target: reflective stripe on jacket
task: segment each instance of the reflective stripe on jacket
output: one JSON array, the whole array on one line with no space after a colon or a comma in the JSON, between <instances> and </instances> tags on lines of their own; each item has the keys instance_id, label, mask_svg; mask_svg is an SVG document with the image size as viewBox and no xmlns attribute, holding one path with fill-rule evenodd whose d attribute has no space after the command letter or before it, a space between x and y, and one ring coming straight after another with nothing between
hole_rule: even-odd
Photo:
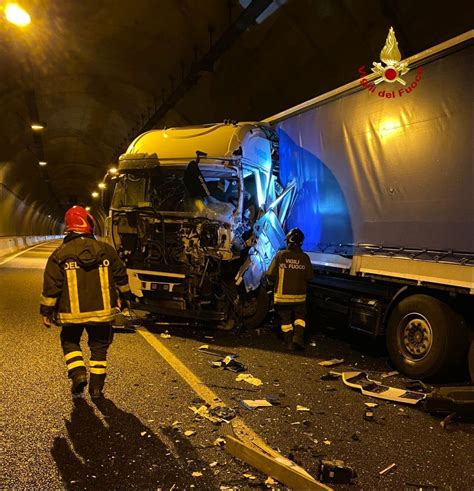
<instances>
[{"instance_id":1,"label":"reflective stripe on jacket","mask_svg":"<svg viewBox=\"0 0 474 491\"><path fill-rule=\"evenodd\" d=\"M64 239L64 243L57 249L53 253L48 260L44 274L43 290L40 301L40 315L50 316L55 312L59 323L64 324L89 323L93 322L102 323L109 322L113 320L117 303L118 293L125 294L130 292L127 275L125 267L113 247L88 235L70 234Z\"/></svg>"},{"instance_id":2,"label":"reflective stripe on jacket","mask_svg":"<svg viewBox=\"0 0 474 491\"><path fill-rule=\"evenodd\" d=\"M303 252L299 249L286 249L288 250L279 251L274 258L267 272L267 276L275 282L274 299L275 303L285 304L302 303L306 302L307 283L314 277L313 269L308 255Z\"/></svg>"}]
</instances>

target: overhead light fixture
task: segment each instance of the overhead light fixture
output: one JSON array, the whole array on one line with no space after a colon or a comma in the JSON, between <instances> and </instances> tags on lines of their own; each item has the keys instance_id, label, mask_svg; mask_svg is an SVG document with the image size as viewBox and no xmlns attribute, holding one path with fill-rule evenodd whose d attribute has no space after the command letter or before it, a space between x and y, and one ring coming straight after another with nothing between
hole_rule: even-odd
<instances>
[{"instance_id":1,"label":"overhead light fixture","mask_svg":"<svg viewBox=\"0 0 474 491\"><path fill-rule=\"evenodd\" d=\"M40 131L46 128L46 123L34 122L35 123L31 123L31 129L35 131Z\"/></svg>"},{"instance_id":2,"label":"overhead light fixture","mask_svg":"<svg viewBox=\"0 0 474 491\"><path fill-rule=\"evenodd\" d=\"M5 16L8 21L13 24L18 26L23 27L31 23L31 18L29 14L23 9L19 5L12 3L8 3L5 8Z\"/></svg>"},{"instance_id":3,"label":"overhead light fixture","mask_svg":"<svg viewBox=\"0 0 474 491\"><path fill-rule=\"evenodd\" d=\"M51 215L49 213L48 218L51 218Z\"/></svg>"},{"instance_id":4,"label":"overhead light fixture","mask_svg":"<svg viewBox=\"0 0 474 491\"><path fill-rule=\"evenodd\" d=\"M102 182L98 184L98 187L101 189L105 189L106 185L106 184Z\"/></svg>"},{"instance_id":5,"label":"overhead light fixture","mask_svg":"<svg viewBox=\"0 0 474 491\"><path fill-rule=\"evenodd\" d=\"M47 164L47 162L45 161L40 161L37 163L41 166L46 166Z\"/></svg>"},{"instance_id":6,"label":"overhead light fixture","mask_svg":"<svg viewBox=\"0 0 474 491\"><path fill-rule=\"evenodd\" d=\"M113 168L110 168L108 172L111 174L116 174L118 171L119 170L115 167L111 167Z\"/></svg>"},{"instance_id":7,"label":"overhead light fixture","mask_svg":"<svg viewBox=\"0 0 474 491\"><path fill-rule=\"evenodd\" d=\"M91 193L91 195L94 199L95 198L99 197L99 193L96 191L95 191Z\"/></svg>"},{"instance_id":8,"label":"overhead light fixture","mask_svg":"<svg viewBox=\"0 0 474 491\"><path fill-rule=\"evenodd\" d=\"M91 207L87 206L86 208L85 206L85 210L89 212L91 209Z\"/></svg>"}]
</instances>

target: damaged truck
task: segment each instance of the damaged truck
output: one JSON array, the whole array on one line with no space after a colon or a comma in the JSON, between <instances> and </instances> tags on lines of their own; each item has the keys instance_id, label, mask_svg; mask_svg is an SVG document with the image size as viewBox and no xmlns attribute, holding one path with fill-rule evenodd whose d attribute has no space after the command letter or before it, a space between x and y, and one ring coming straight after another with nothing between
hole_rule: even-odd
<instances>
[{"instance_id":1,"label":"damaged truck","mask_svg":"<svg viewBox=\"0 0 474 491\"><path fill-rule=\"evenodd\" d=\"M391 360L400 371L414 378L425 378L450 371L465 362L473 337L474 297L474 179L473 140L473 30L403 61L410 70L401 75L404 83L382 81L366 67L359 67L360 79L272 117L267 120L278 133L280 156L280 183L297 182L297 197L287 223L288 227L300 227L306 235L304 248L310 256L316 275L310 294L310 303L321 324L336 329L350 329L354 334L385 338ZM469 360L474 374L473 346Z\"/></svg>"},{"instance_id":2,"label":"damaged truck","mask_svg":"<svg viewBox=\"0 0 474 491\"><path fill-rule=\"evenodd\" d=\"M276 251L285 244L284 225L295 196L295 183L291 182L283 189L278 178L278 153L276 136L268 126L263 124L226 122L219 124L149 131L136 138L119 160L118 175L114 178L115 186L107 222L108 237L126 264L132 292L136 296L135 308L171 318L210 323L229 329L237 325L259 326L267 314L269 301L261 280Z\"/></svg>"}]
</instances>

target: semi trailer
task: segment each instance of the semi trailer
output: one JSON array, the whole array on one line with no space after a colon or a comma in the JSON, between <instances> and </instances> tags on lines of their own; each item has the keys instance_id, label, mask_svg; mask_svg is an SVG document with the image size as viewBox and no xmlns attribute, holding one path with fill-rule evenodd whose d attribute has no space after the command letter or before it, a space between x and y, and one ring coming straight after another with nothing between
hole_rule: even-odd
<instances>
[{"instance_id":1,"label":"semi trailer","mask_svg":"<svg viewBox=\"0 0 474 491\"><path fill-rule=\"evenodd\" d=\"M311 257L316 274L311 290L311 304L327 326L344 327L369 336L385 336L390 357L397 368L411 377L424 378L443 373L465 361L473 337L474 289L474 245L473 76L473 31L404 60L403 83L382 80L363 65L357 69L360 79L265 120L277 131L279 139L281 185L294 180L297 184L297 197L287 221L288 227L300 227L306 235L304 247Z\"/></svg>"}]
</instances>

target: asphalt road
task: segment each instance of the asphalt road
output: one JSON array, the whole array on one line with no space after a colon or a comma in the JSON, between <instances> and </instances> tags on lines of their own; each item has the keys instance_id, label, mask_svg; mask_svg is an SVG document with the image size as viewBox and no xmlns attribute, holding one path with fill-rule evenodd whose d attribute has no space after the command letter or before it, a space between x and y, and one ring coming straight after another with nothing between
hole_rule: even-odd
<instances>
[{"instance_id":1,"label":"asphalt road","mask_svg":"<svg viewBox=\"0 0 474 491\"><path fill-rule=\"evenodd\" d=\"M59 342L59 328L43 328L38 312L43 270L47 258L58 243L37 246L0 265L0 394L0 489L174 489L265 488L265 476L212 444L219 435L219 426L195 416L189 407L200 405L199 395L160 353L139 333L117 332L110 352L106 399L96 405L88 397L72 400ZM365 348L318 332L312 338L317 346L309 346L303 354L287 353L269 327L240 334L228 332L179 327L167 327L171 337L161 337L165 327L148 328L159 344L176 356L202 383L238 413L243 421L274 449L292 459L314 475L319 458L342 459L359 474L352 486L333 485L334 489L402 489L406 483L437 486L442 489L474 489L474 430L472 424L455 422L445 430L440 426L441 418L424 413L421 409L368 398L344 386L340 380L326 381L320 378L330 369L317 365L320 360L343 358L345 363L333 369L340 371L350 368L373 371L373 378L390 369L386 357L373 347ZM216 359L196 349L205 343L238 354L250 373L264 382L258 387L236 380L236 373L211 367L210 362ZM249 411L240 406L241 399L259 399L270 394L280 397L280 405ZM366 402L377 402L374 421L367 421L363 418ZM378 473L393 462L397 466L383 476ZM388 380L396 384L403 380L396 376ZM307 407L309 411L297 411L297 405ZM186 437L187 430L196 432Z\"/></svg>"}]
</instances>

